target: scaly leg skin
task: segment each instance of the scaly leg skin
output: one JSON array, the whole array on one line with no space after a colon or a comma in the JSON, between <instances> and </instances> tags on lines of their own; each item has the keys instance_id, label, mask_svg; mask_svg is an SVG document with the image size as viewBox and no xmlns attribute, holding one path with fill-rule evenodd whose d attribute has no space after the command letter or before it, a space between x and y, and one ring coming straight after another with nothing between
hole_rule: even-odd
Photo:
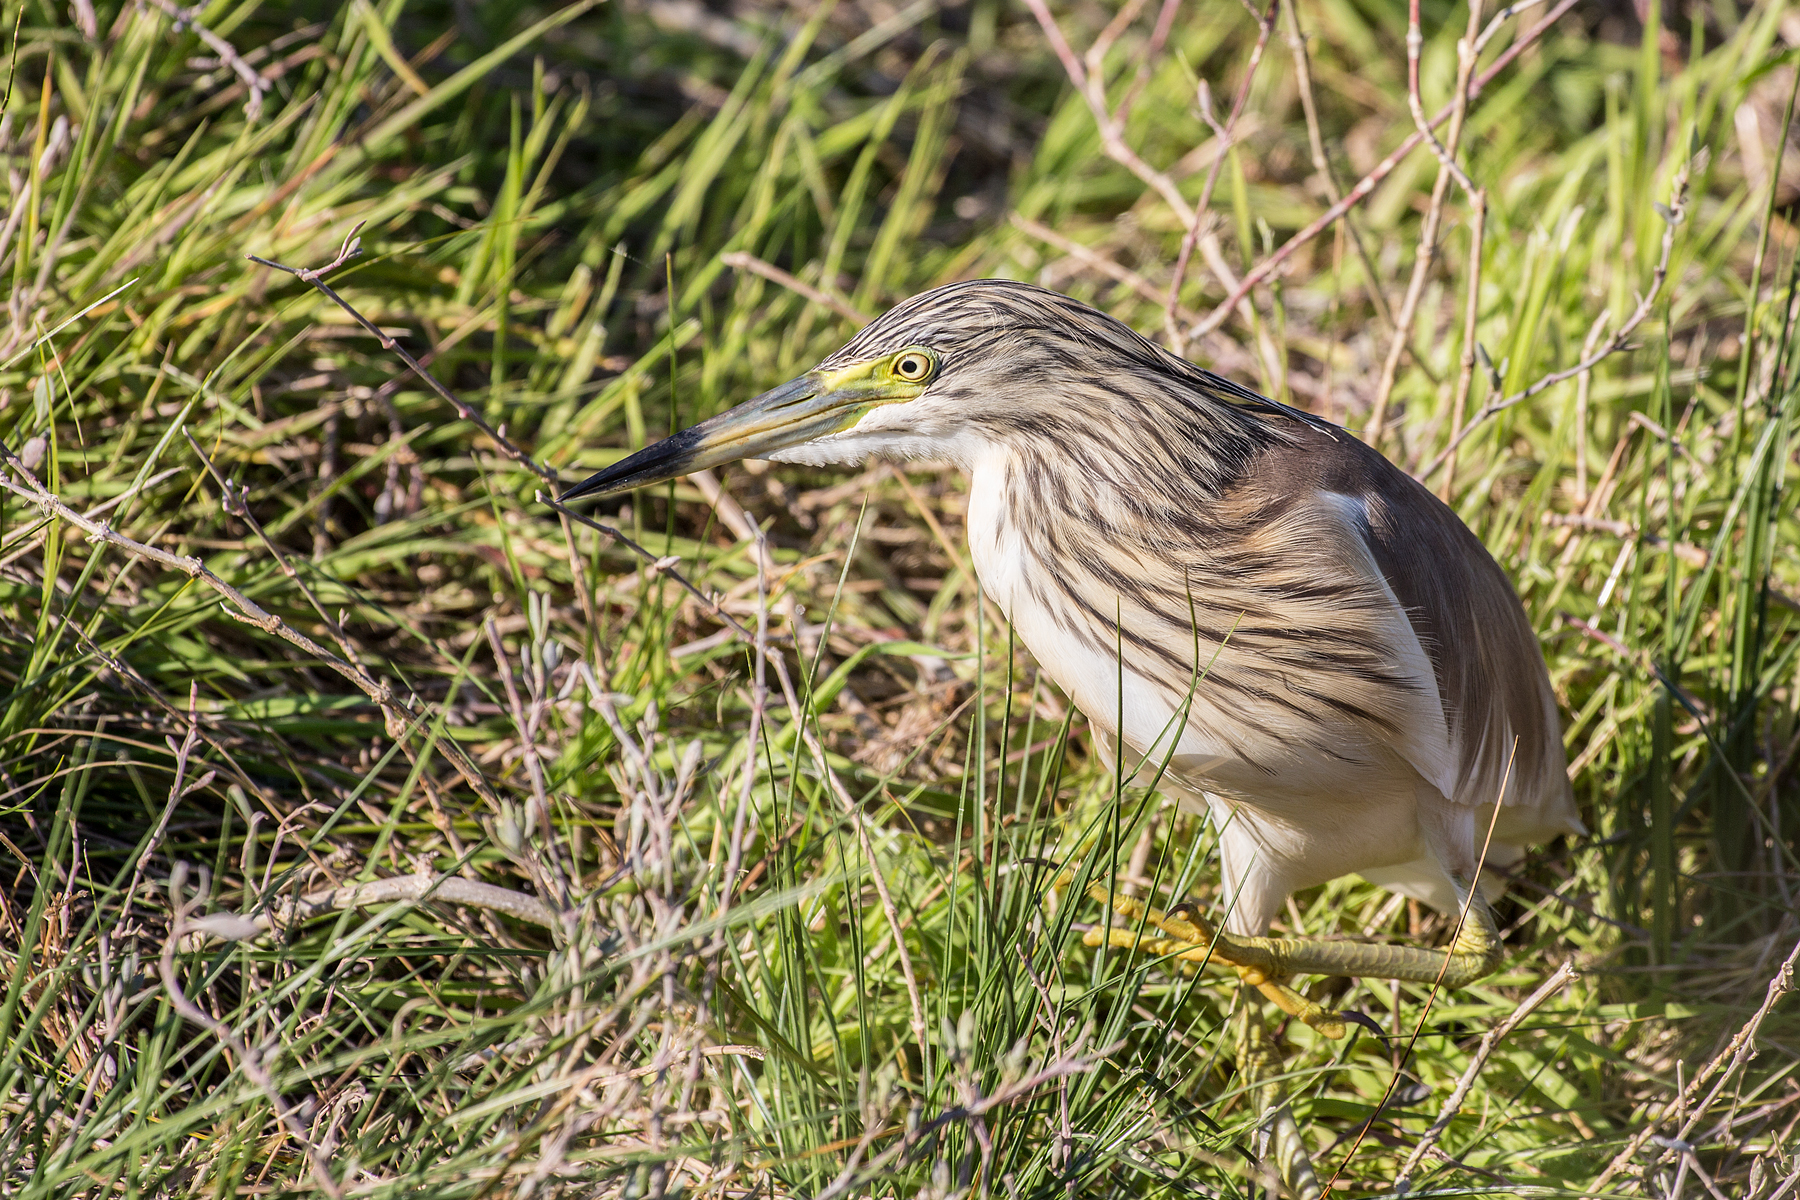
<instances>
[{"instance_id":1,"label":"scaly leg skin","mask_svg":"<svg viewBox=\"0 0 1800 1200\"><path fill-rule=\"evenodd\" d=\"M1329 1038L1341 1038L1346 1032L1343 1016L1324 1009L1289 988L1286 981L1295 974L1383 978L1462 987L1491 973L1501 960L1502 946L1491 915L1478 893L1470 900L1469 911L1447 951L1306 938L1279 938L1233 935L1214 928L1185 908L1166 914L1095 881L1087 886L1088 895L1134 923L1140 920L1168 936L1160 939L1140 939L1130 930L1111 928L1086 934L1084 942L1143 949L1201 964L1214 960L1236 969L1245 984L1256 987L1277 1006Z\"/></svg>"},{"instance_id":2,"label":"scaly leg skin","mask_svg":"<svg viewBox=\"0 0 1800 1200\"><path fill-rule=\"evenodd\" d=\"M1084 945L1097 946L1104 942L1109 945L1200 965L1216 960L1217 964L1237 969L1241 980L1248 986L1253 986L1285 1013L1301 1020L1327 1038L1340 1039L1347 1033L1343 1017L1305 998L1282 982L1265 978L1256 969L1236 966L1211 940L1198 942L1175 938L1139 937L1130 930L1114 927L1104 931L1094 930L1084 935ZM1154 918L1163 915L1152 909L1147 923L1163 928ZM1136 903L1127 897L1118 897L1121 902Z\"/></svg>"},{"instance_id":3,"label":"scaly leg skin","mask_svg":"<svg viewBox=\"0 0 1800 1200\"><path fill-rule=\"evenodd\" d=\"M1261 1107L1257 1154L1265 1163L1270 1161L1296 1200L1319 1200L1322 1191L1309 1155L1280 1083L1272 1078L1279 1066L1279 1056L1266 1037L1264 1028L1246 994L1239 1013L1238 1072L1246 1089Z\"/></svg>"}]
</instances>

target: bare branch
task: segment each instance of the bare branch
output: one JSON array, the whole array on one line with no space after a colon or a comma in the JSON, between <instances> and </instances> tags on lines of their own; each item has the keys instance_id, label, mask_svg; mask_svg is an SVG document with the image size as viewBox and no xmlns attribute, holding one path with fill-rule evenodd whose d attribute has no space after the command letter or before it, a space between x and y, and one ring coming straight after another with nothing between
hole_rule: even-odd
<instances>
[{"instance_id":1,"label":"bare branch","mask_svg":"<svg viewBox=\"0 0 1800 1200\"><path fill-rule=\"evenodd\" d=\"M1465 280L1465 306L1459 376L1455 388L1450 424L1451 447L1448 451L1445 474L1438 493L1449 504L1454 487L1456 464L1456 444L1463 424L1477 359L1476 347L1487 203L1486 190L1478 190L1471 198L1470 241L1468 267Z\"/></svg>"},{"instance_id":2,"label":"bare branch","mask_svg":"<svg viewBox=\"0 0 1800 1200\"><path fill-rule=\"evenodd\" d=\"M344 1192L331 1174L318 1147L311 1141L296 1111L281 1095L271 1074L258 1053L226 1024L214 1018L196 1005L183 992L175 973L173 960L177 941L183 936L186 905L177 912L174 927L164 944L159 964L159 970L165 993L172 1007L185 1019L208 1030L236 1056L238 1066L265 1096L286 1132L304 1149L312 1175L319 1188L333 1200L340 1200ZM179 870L170 886L178 890L183 870Z\"/></svg>"},{"instance_id":3,"label":"bare branch","mask_svg":"<svg viewBox=\"0 0 1800 1200\"><path fill-rule=\"evenodd\" d=\"M1168 294L1138 273L1107 257L1041 224L1015 212L1010 217L1011 223L1022 231L1135 291L1143 299L1162 306L1167 302ZM1178 305L1177 314L1183 321L1196 320L1198 315Z\"/></svg>"},{"instance_id":4,"label":"bare branch","mask_svg":"<svg viewBox=\"0 0 1800 1200\"><path fill-rule=\"evenodd\" d=\"M1384 158L1339 201L1297 233L1239 280L1226 298L1187 335L1190 340L1221 326L1253 288L1268 279L1295 252L1316 237L1369 195L1421 142L1422 136L1416 131ZM1468 95L1471 102L1480 95L1483 89L1520 54L1576 4L1578 0L1559 0L1557 6L1541 21L1525 32L1471 83ZM1430 118L1429 125L1434 128L1452 116L1453 105L1446 105Z\"/></svg>"},{"instance_id":5,"label":"bare branch","mask_svg":"<svg viewBox=\"0 0 1800 1200\"><path fill-rule=\"evenodd\" d=\"M1684 163L1677 171L1673 180L1670 203L1665 213L1665 226L1659 259L1653 270L1650 286L1633 311L1609 339L1572 366L1547 374L1523 389L1486 405L1461 429L1454 434L1450 442L1416 477L1427 481L1449 458L1466 438L1488 418L1537 395L1557 384L1590 370L1599 362L1628 347L1630 334L1651 314L1665 284L1673 250L1676 229L1684 219L1687 200L1688 165Z\"/></svg>"},{"instance_id":6,"label":"bare branch","mask_svg":"<svg viewBox=\"0 0 1800 1200\"><path fill-rule=\"evenodd\" d=\"M1171 210L1223 289L1237 297L1225 311L1236 311L1247 328L1255 330L1267 389L1278 391L1285 360L1258 322L1210 224L1204 210L1189 206L1172 177L1148 165L1125 140L1123 117L1127 107L1122 103L1118 112L1109 111L1103 78L1099 70L1090 70L1076 55L1043 0L1025 0L1069 78L1089 108L1107 155L1130 171L1161 198ZM1268 16L1260 20L1259 38L1239 97L1244 97L1273 26L1277 0L1272 0ZM1214 327L1193 330L1184 337L1175 330L1169 340L1178 351ZM1212 168L1215 179L1226 147L1222 146ZM1210 203L1210 192L1201 199Z\"/></svg>"},{"instance_id":7,"label":"bare branch","mask_svg":"<svg viewBox=\"0 0 1800 1200\"><path fill-rule=\"evenodd\" d=\"M1419 84L1419 64L1423 41L1419 0L1410 0L1408 29L1406 43L1408 56L1408 103L1417 131L1438 159L1443 170L1453 177L1466 194L1472 194L1477 189L1456 161L1454 155L1461 122L1468 100L1468 79L1473 67L1480 14L1480 1L1470 3L1468 35L1458 43L1459 69L1456 93L1452 101L1453 108L1449 145L1441 144L1433 131L1434 122L1426 120Z\"/></svg>"},{"instance_id":8,"label":"bare branch","mask_svg":"<svg viewBox=\"0 0 1800 1200\"><path fill-rule=\"evenodd\" d=\"M1197 90L1197 103L1204 118L1219 140L1219 151L1213 160L1192 220L1182 242L1164 306L1166 327L1176 354L1184 354L1186 340L1176 322L1177 304L1190 257L1201 235L1201 227L1223 167L1230 154L1237 124L1246 104L1250 90L1274 26L1280 0L1271 0L1267 12L1258 18L1258 36L1229 114L1221 125L1213 115L1206 83L1202 80Z\"/></svg>"},{"instance_id":9,"label":"bare branch","mask_svg":"<svg viewBox=\"0 0 1800 1200\"><path fill-rule=\"evenodd\" d=\"M1328 200L1334 205L1342 200L1342 192L1325 149L1305 37L1300 26L1297 3L1289 3L1285 10L1286 38L1294 65L1312 161L1321 179ZM1376 284L1379 275L1362 237L1353 222L1345 220L1344 228L1357 254L1369 282L1368 295L1380 319L1391 326L1393 316L1383 292Z\"/></svg>"},{"instance_id":10,"label":"bare branch","mask_svg":"<svg viewBox=\"0 0 1800 1200\"><path fill-rule=\"evenodd\" d=\"M246 117L252 123L259 120L270 85L231 44L200 22L199 17L207 5L201 4L185 9L168 0L148 0L151 4L173 20L176 29L189 28L242 80L247 90ZM94 20L91 5L87 9L87 21Z\"/></svg>"},{"instance_id":11,"label":"bare branch","mask_svg":"<svg viewBox=\"0 0 1800 1200\"><path fill-rule=\"evenodd\" d=\"M253 255L245 255L250 261L288 273L311 285L336 304L381 344L382 348L398 356L432 392L454 408L460 418L469 422L494 442L504 455L560 490L562 481L554 471L535 460L488 423L482 415L464 402L439 381L412 355L394 339L357 311L320 277L360 255L360 240L353 229L334 261L323 268L311 269L297 268Z\"/></svg>"},{"instance_id":12,"label":"bare branch","mask_svg":"<svg viewBox=\"0 0 1800 1200\"><path fill-rule=\"evenodd\" d=\"M1783 997L1796 990L1795 971L1800 962L1800 940L1795 945L1767 985L1763 1002L1723 1049L1689 1080L1686 1087L1630 1138L1590 1189L1594 1194L1603 1192L1608 1182L1628 1165L1645 1144L1652 1140L1661 1124L1677 1114L1687 1116L1673 1141L1683 1142L1708 1112L1731 1076L1756 1053L1755 1040L1763 1022ZM1703 1101L1699 1100L1700 1088L1716 1074L1720 1076ZM1659 1161L1666 1161L1677 1152L1666 1148Z\"/></svg>"},{"instance_id":13,"label":"bare branch","mask_svg":"<svg viewBox=\"0 0 1800 1200\"><path fill-rule=\"evenodd\" d=\"M1474 1056L1443 1105L1439 1115L1406 1160L1394 1184L1394 1191L1402 1195L1411 1190L1412 1174L1433 1148L1458 1112L1498 1044L1514 1031L1521 1023L1567 984L1578 977L1572 962L1566 961L1519 1005L1515 1010L1483 1037Z\"/></svg>"},{"instance_id":14,"label":"bare branch","mask_svg":"<svg viewBox=\"0 0 1800 1200\"><path fill-rule=\"evenodd\" d=\"M753 273L797 293L813 303L821 305L858 324L866 324L875 319L857 308L843 297L810 285L788 272L746 252L733 251L720 255L720 261L726 265Z\"/></svg>"},{"instance_id":15,"label":"bare branch","mask_svg":"<svg viewBox=\"0 0 1800 1200\"><path fill-rule=\"evenodd\" d=\"M161 844L179 801L192 789L185 783L190 757L201 739L198 711L197 682L191 682L188 714L188 729L178 747L169 741L175 752L175 770L166 805L157 825L142 850L137 853L131 881L125 891L116 926L122 926L129 916L137 890L149 861Z\"/></svg>"},{"instance_id":16,"label":"bare branch","mask_svg":"<svg viewBox=\"0 0 1800 1200\"><path fill-rule=\"evenodd\" d=\"M1114 109L1114 119L1122 125L1126 122L1136 101L1151 78L1152 65L1161 53L1172 30L1175 17L1180 7L1181 0L1164 0L1151 36L1141 53L1134 79Z\"/></svg>"},{"instance_id":17,"label":"bare branch","mask_svg":"<svg viewBox=\"0 0 1800 1200\"><path fill-rule=\"evenodd\" d=\"M1129 170L1163 199L1185 229L1191 229L1198 218L1196 210L1186 202L1173 178L1145 163L1124 140L1122 122L1109 110L1104 93L1104 82L1098 73L1090 73L1075 54L1043 0L1025 0L1071 81L1086 102L1095 121L1106 154ZM1237 286L1236 276L1225 263L1215 235L1205 232L1196 243L1225 288L1233 291ZM1252 317L1246 304L1243 315L1248 322Z\"/></svg>"},{"instance_id":18,"label":"bare branch","mask_svg":"<svg viewBox=\"0 0 1800 1200\"><path fill-rule=\"evenodd\" d=\"M1459 59L1447 145L1438 142L1425 115L1419 89L1419 58L1422 45L1418 0L1411 0L1407 39L1408 61L1408 99L1418 133L1424 137L1441 164L1422 226L1410 281L1394 326L1393 335L1379 379L1373 409L1364 434L1365 442L1378 446L1384 432L1389 404L1401 357L1405 354L1428 275L1436 260L1442 216L1451 178L1457 180L1471 200L1485 208L1485 199L1455 161L1466 113L1482 0L1470 0L1467 35L1458 42ZM1473 225L1477 231L1485 225L1485 211L1476 213Z\"/></svg>"},{"instance_id":19,"label":"bare branch","mask_svg":"<svg viewBox=\"0 0 1800 1200\"><path fill-rule=\"evenodd\" d=\"M276 903L270 910L249 915L242 920L242 928L208 925L205 920L185 922L184 931L196 942L257 936L337 910L374 907L394 903L445 903L495 911L533 925L554 930L561 926L556 912L542 900L532 895L457 876L420 873L328 888Z\"/></svg>"},{"instance_id":20,"label":"bare branch","mask_svg":"<svg viewBox=\"0 0 1800 1200\"><path fill-rule=\"evenodd\" d=\"M423 722L423 717L409 704L395 695L389 684L374 677L359 664L343 659L261 606L216 574L199 557L178 555L128 538L107 524L75 511L41 484L9 448L0 443L0 457L11 470L11 478L0 474L0 486L36 506L43 514L77 527L90 539L185 574L213 590L226 601L225 615L283 639L331 668L363 692L383 712L388 735L399 742ZM472 788L486 800L497 803L498 797L472 760L453 740L439 739L438 746Z\"/></svg>"}]
</instances>

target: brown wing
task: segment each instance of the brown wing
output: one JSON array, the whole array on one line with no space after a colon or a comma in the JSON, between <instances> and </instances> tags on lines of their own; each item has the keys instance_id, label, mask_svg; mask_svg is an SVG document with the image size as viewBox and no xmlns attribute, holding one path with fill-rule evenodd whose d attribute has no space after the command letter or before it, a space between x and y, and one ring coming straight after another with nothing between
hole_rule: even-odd
<instances>
[{"instance_id":1,"label":"brown wing","mask_svg":"<svg viewBox=\"0 0 1800 1200\"><path fill-rule=\"evenodd\" d=\"M1437 497L1369 447L1343 433L1333 436L1309 428L1270 453L1281 460L1268 465L1292 478L1308 478L1322 491L1358 497L1367 520L1363 533L1370 552L1432 661L1457 767L1453 800L1472 805L1492 805L1502 792L1518 841L1584 831L1574 811L1556 705L1539 644L1511 582L1478 538Z\"/></svg>"}]
</instances>

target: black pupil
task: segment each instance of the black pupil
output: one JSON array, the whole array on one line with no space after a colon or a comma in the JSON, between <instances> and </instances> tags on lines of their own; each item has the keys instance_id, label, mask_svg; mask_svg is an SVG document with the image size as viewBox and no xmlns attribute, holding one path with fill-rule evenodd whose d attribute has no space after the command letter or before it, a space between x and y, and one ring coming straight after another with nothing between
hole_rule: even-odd
<instances>
[{"instance_id":1,"label":"black pupil","mask_svg":"<svg viewBox=\"0 0 1800 1200\"><path fill-rule=\"evenodd\" d=\"M902 359L900 365L902 375L915 376L922 374L924 369L921 360L916 356L907 356Z\"/></svg>"}]
</instances>

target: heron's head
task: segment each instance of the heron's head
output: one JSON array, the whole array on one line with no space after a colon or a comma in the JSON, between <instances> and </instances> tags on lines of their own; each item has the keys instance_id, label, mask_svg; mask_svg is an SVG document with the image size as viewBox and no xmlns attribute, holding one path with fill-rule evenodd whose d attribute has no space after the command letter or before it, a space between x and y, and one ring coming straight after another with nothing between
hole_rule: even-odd
<instances>
[{"instance_id":1,"label":"heron's head","mask_svg":"<svg viewBox=\"0 0 1800 1200\"><path fill-rule=\"evenodd\" d=\"M1005 279L953 283L909 299L892 309L812 370L758 397L641 450L578 484L563 499L620 492L748 457L809 464L854 463L871 457L940 459L970 467L986 448L1015 436L1043 436L1084 449L1096 433L1129 426L1175 406L1183 423L1243 408L1281 408L1154 346L1121 323L1059 293Z\"/></svg>"}]
</instances>

